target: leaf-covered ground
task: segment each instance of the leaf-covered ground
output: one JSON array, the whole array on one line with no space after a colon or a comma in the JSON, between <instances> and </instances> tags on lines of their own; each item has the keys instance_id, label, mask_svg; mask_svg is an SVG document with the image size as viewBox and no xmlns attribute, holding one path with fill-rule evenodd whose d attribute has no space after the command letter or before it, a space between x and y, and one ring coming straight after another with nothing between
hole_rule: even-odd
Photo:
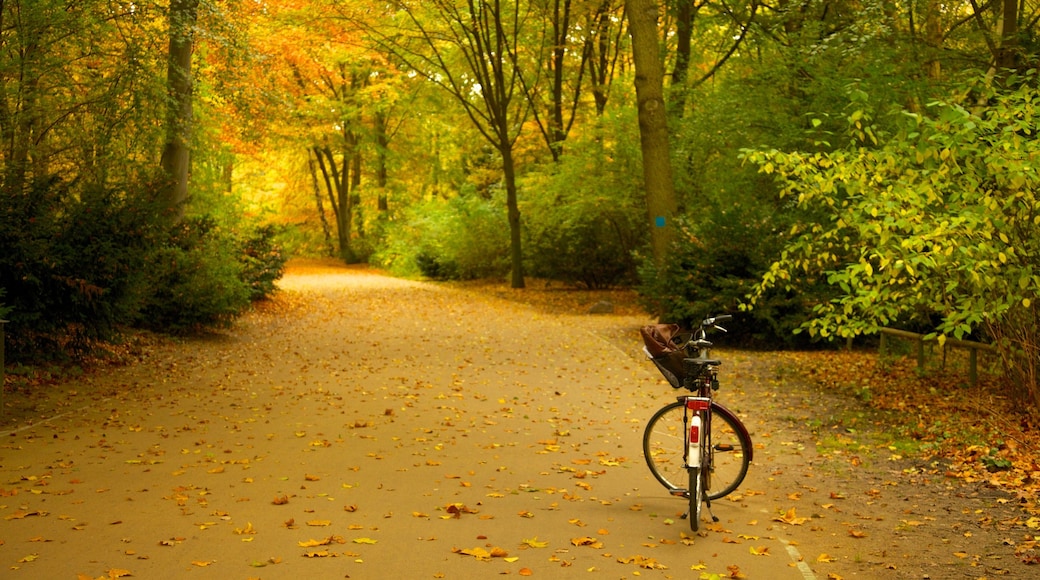
<instances>
[{"instance_id":1,"label":"leaf-covered ground","mask_svg":"<svg viewBox=\"0 0 1040 580\"><path fill-rule=\"evenodd\" d=\"M0 445L0 568L5 578L468 578L496 576L658 578L1029 578L1035 576L1035 429L993 409L984 389L964 389L952 378L920 380L898 361L879 366L873 353L784 354L717 351L725 360L721 399L746 421L756 445L756 459L742 489L714 507L721 521L699 534L689 533L682 501L668 496L648 473L641 455L641 430L652 412L674 395L640 354L636 328L647 321L626 292L589 293L536 284L520 292L496 284L434 285L394 280L365 270L313 263L295 265L277 299L263 305L230 331L177 344L152 342L131 354L136 363L120 368L108 367L35 390L9 380ZM616 314L589 316L587 308L603 299L616 304Z\"/></svg>"}]
</instances>

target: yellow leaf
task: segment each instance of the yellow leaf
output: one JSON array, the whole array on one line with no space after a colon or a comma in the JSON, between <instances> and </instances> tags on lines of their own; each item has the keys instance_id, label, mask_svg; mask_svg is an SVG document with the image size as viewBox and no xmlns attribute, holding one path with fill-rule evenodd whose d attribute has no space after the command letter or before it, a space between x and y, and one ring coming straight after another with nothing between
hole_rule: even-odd
<instances>
[{"instance_id":1,"label":"yellow leaf","mask_svg":"<svg viewBox=\"0 0 1040 580\"><path fill-rule=\"evenodd\" d=\"M311 520L307 522L307 526L318 527L323 527L331 525L331 520Z\"/></svg>"},{"instance_id":2,"label":"yellow leaf","mask_svg":"<svg viewBox=\"0 0 1040 580\"><path fill-rule=\"evenodd\" d=\"M192 561L192 565L199 567L206 567L213 563L212 561Z\"/></svg>"},{"instance_id":3,"label":"yellow leaf","mask_svg":"<svg viewBox=\"0 0 1040 580\"><path fill-rule=\"evenodd\" d=\"M797 517L795 508L790 508L783 516L775 517L773 521L777 521L793 525L802 525L811 518Z\"/></svg>"},{"instance_id":4,"label":"yellow leaf","mask_svg":"<svg viewBox=\"0 0 1040 580\"><path fill-rule=\"evenodd\" d=\"M834 562L835 560L834 558L824 553L821 553L816 560L817 562L826 563Z\"/></svg>"},{"instance_id":5,"label":"yellow leaf","mask_svg":"<svg viewBox=\"0 0 1040 580\"><path fill-rule=\"evenodd\" d=\"M363 544L376 544L377 540L365 537L360 538L356 538L352 540L354 543Z\"/></svg>"},{"instance_id":6,"label":"yellow leaf","mask_svg":"<svg viewBox=\"0 0 1040 580\"><path fill-rule=\"evenodd\" d=\"M523 539L523 544L533 548L544 548L548 546L548 541L539 541L536 536L529 539Z\"/></svg>"},{"instance_id":7,"label":"yellow leaf","mask_svg":"<svg viewBox=\"0 0 1040 580\"><path fill-rule=\"evenodd\" d=\"M584 537L574 538L570 540L573 546L587 546L598 549L602 547L602 543L595 538L589 537Z\"/></svg>"},{"instance_id":8,"label":"yellow leaf","mask_svg":"<svg viewBox=\"0 0 1040 580\"><path fill-rule=\"evenodd\" d=\"M769 547L765 546L758 547L752 547L748 549L751 555L769 556Z\"/></svg>"},{"instance_id":9,"label":"yellow leaf","mask_svg":"<svg viewBox=\"0 0 1040 580\"><path fill-rule=\"evenodd\" d=\"M326 550L318 551L306 552L303 557L312 558L316 558L327 557L331 554Z\"/></svg>"}]
</instances>

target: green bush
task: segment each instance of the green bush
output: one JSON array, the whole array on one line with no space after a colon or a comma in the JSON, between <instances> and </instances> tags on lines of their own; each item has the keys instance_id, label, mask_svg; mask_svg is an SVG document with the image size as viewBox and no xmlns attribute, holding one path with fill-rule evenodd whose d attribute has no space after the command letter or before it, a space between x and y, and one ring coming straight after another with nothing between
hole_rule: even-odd
<instances>
[{"instance_id":1,"label":"green bush","mask_svg":"<svg viewBox=\"0 0 1040 580\"><path fill-rule=\"evenodd\" d=\"M138 318L139 325L161 331L176 332L194 331L209 326L226 326L250 304L251 287L244 281L243 266L235 239L214 226L214 222L207 218L185 219L174 231L169 242L158 249L150 266L152 291Z\"/></svg>"},{"instance_id":2,"label":"green bush","mask_svg":"<svg viewBox=\"0 0 1040 580\"><path fill-rule=\"evenodd\" d=\"M7 306L2 302L0 302L0 320L6 320L6 318L10 313L12 309L11 307ZM0 286L0 299L2 299L6 293L6 290Z\"/></svg>"},{"instance_id":3,"label":"green bush","mask_svg":"<svg viewBox=\"0 0 1040 580\"><path fill-rule=\"evenodd\" d=\"M543 173L535 172L524 178L522 189L525 268L530 275L596 288L603 288L634 282L636 272L635 252L646 242L645 208L638 164L638 151L618 144L608 148L601 139L569 142L566 156Z\"/></svg>"},{"instance_id":4,"label":"green bush","mask_svg":"<svg viewBox=\"0 0 1040 580\"><path fill-rule=\"evenodd\" d=\"M638 290L643 307L663 321L674 322L688 329L707 316L724 313L737 314L773 255L773 238L764 233L770 228L765 216L753 216L754 210L741 211L738 206L727 211L721 210L704 214L695 227L686 219L679 220L678 235L663 267L658 268L651 258L645 259L639 266L640 280ZM805 336L796 336L795 331L804 320L808 309L807 300L814 292L789 292L777 290L764 299L752 312L739 314L740 321L726 327L732 332L728 340L755 346L800 345L806 342Z\"/></svg>"},{"instance_id":5,"label":"green bush","mask_svg":"<svg viewBox=\"0 0 1040 580\"><path fill-rule=\"evenodd\" d=\"M12 360L45 356L59 356L65 353L88 350L92 341L108 339L138 310L147 292L147 272L153 240L157 238L157 212L149 201L131 193L93 188L74 194L64 182L50 180L36 185L32 190L22 193L5 191L0 206L0 284L8 293L8 306L11 310L8 340Z\"/></svg>"},{"instance_id":6,"label":"green bush","mask_svg":"<svg viewBox=\"0 0 1040 580\"><path fill-rule=\"evenodd\" d=\"M283 276L289 255L277 241L277 237L283 229L273 225L263 225L253 230L247 238L243 240L239 259L242 264L241 278L248 288L250 299L254 301L265 298L274 293L277 288L275 282Z\"/></svg>"},{"instance_id":7,"label":"green bush","mask_svg":"<svg viewBox=\"0 0 1040 580\"><path fill-rule=\"evenodd\" d=\"M509 270L509 231L504 201L495 198L486 199L474 194L464 194L448 200L436 199L413 206L406 211L404 219L387 226L385 247L373 259L397 275L410 276L420 275L436 279L470 279L505 275Z\"/></svg>"},{"instance_id":8,"label":"green bush","mask_svg":"<svg viewBox=\"0 0 1040 580\"><path fill-rule=\"evenodd\" d=\"M795 227L782 255L764 274L758 291L782 288L809 277L827 280L835 297L817 304L803 327L811 334L825 338L877 333L879 328L909 320L929 320L940 344L948 337L965 338L983 331L995 338L1012 384L1022 399L1040 407L1040 316L1036 313L1040 295L1040 240L1037 233L1040 183L1034 164L1040 153L1037 89L1038 79L1031 73L1025 77L1009 77L998 87L984 74L946 99L935 100L923 112L897 111L883 124L862 90L851 91L848 127L853 143L826 154L805 151L747 150L747 158L782 185L782 195L804 209L821 213L825 218Z\"/></svg>"}]
</instances>

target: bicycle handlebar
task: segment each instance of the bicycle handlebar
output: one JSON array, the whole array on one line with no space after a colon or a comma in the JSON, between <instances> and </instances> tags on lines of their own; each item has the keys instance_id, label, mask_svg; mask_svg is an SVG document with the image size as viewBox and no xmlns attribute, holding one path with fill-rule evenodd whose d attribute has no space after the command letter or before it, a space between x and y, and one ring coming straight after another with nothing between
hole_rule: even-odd
<instances>
[{"instance_id":1,"label":"bicycle handlebar","mask_svg":"<svg viewBox=\"0 0 1040 580\"><path fill-rule=\"evenodd\" d=\"M709 329L716 329L722 332L728 332L728 330L718 325L718 323L727 321L732 319L734 316L727 314L721 314L716 316L707 318L703 320L699 328L695 334L695 338L699 338L703 339Z\"/></svg>"}]
</instances>

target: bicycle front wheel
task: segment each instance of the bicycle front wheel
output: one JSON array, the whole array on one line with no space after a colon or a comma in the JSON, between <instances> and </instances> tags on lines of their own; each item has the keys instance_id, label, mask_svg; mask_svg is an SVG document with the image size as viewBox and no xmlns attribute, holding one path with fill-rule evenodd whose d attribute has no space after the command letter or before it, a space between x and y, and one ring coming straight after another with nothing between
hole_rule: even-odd
<instances>
[{"instance_id":1,"label":"bicycle front wheel","mask_svg":"<svg viewBox=\"0 0 1040 580\"><path fill-rule=\"evenodd\" d=\"M702 506L705 500L704 495L704 486L705 474L703 468L691 467L687 469L688 473L689 487L689 511L688 515L691 530L695 532L698 531L701 521Z\"/></svg>"},{"instance_id":2,"label":"bicycle front wheel","mask_svg":"<svg viewBox=\"0 0 1040 580\"><path fill-rule=\"evenodd\" d=\"M710 442L709 476L711 483L706 495L707 499L712 500L728 495L740 485L746 475L752 454L750 438L740 422L731 412L713 402L710 435L706 440ZM689 490L689 475L683 460L686 438L683 426L684 407L682 403L677 401L662 408L653 415L644 430L643 447L644 457L652 474L668 491Z\"/></svg>"}]
</instances>

